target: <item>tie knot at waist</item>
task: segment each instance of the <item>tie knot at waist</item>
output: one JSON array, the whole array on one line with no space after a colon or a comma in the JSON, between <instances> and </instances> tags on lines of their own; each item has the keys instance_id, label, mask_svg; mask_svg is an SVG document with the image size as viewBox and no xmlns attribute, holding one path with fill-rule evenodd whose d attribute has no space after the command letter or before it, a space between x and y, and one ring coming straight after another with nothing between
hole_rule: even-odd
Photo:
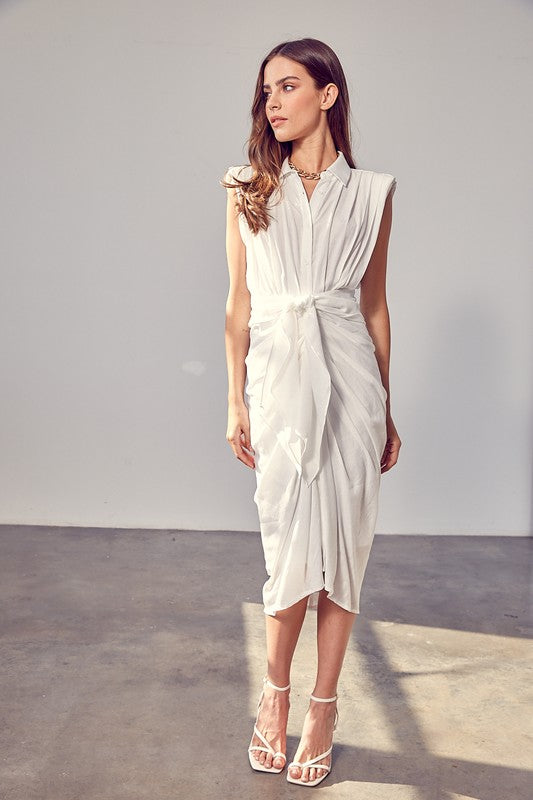
<instances>
[{"instance_id":1,"label":"tie knot at waist","mask_svg":"<svg viewBox=\"0 0 533 800\"><path fill-rule=\"evenodd\" d=\"M297 315L301 316L305 311L315 304L315 295L311 294L301 295L302 296L291 297L284 305L284 310L291 310L295 311Z\"/></svg>"},{"instance_id":2,"label":"tie knot at waist","mask_svg":"<svg viewBox=\"0 0 533 800\"><path fill-rule=\"evenodd\" d=\"M282 316L293 311L296 317L303 317L309 309L336 311L342 315L353 313L357 304L355 299L353 290L343 287L318 292L298 293L279 293L265 294L257 292L252 292L252 306L249 326L263 322L267 322L277 317Z\"/></svg>"},{"instance_id":3,"label":"tie knot at waist","mask_svg":"<svg viewBox=\"0 0 533 800\"><path fill-rule=\"evenodd\" d=\"M264 364L259 404L265 422L276 434L277 440L309 486L319 472L321 446L331 391L331 379L323 348L320 315L328 313L355 321L360 314L353 290L343 287L314 293L288 293L284 292L267 294L252 292L252 311L248 327L265 325L263 331L257 333L270 339Z\"/></svg>"}]
</instances>

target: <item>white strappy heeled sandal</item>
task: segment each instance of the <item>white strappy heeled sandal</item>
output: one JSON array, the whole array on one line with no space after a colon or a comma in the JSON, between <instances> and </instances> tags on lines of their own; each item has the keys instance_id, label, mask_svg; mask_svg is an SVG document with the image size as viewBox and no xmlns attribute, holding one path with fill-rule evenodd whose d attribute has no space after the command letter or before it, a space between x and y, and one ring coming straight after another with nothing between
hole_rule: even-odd
<instances>
[{"instance_id":1,"label":"white strappy heeled sandal","mask_svg":"<svg viewBox=\"0 0 533 800\"><path fill-rule=\"evenodd\" d=\"M256 724L254 724L254 734L263 742L265 746L249 744L248 753L250 764L254 770L270 773L278 774L284 769L285 764L280 768L273 767L268 768L263 764L252 756L252 752L257 750L272 754L272 764L276 757L281 757L286 760L286 754L280 751L275 751L265 737L258 729ZM263 679L263 683L278 691L288 691L290 688L290 684L285 687L279 687L275 685L265 676ZM264 694L264 687L258 702L257 710L259 710ZM253 734L251 740L253 742Z\"/></svg>"},{"instance_id":2,"label":"white strappy heeled sandal","mask_svg":"<svg viewBox=\"0 0 533 800\"><path fill-rule=\"evenodd\" d=\"M333 745L325 752L311 759L304 762L293 761L288 766L287 777L287 781L299 785L312 787L318 785L327 775L330 771L331 767L325 764L316 763L332 754ZM313 767L317 770L324 770L323 774L311 781L302 781L303 770L309 767ZM333 702L337 700L337 695L331 698L319 698L311 694L311 699L317 702ZM289 771L291 767L299 767L302 771L299 779L291 776ZM336 708L333 730L335 731L339 716Z\"/></svg>"}]
</instances>

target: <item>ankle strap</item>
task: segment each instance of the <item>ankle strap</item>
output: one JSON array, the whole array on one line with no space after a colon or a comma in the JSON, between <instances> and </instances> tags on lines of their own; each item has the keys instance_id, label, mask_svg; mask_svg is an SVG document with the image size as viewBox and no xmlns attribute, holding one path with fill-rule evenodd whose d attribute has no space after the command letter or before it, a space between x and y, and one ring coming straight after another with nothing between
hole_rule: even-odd
<instances>
[{"instance_id":1,"label":"ankle strap","mask_svg":"<svg viewBox=\"0 0 533 800\"><path fill-rule=\"evenodd\" d=\"M290 683L285 687L279 687L274 684L269 680L267 676L266 675L263 679L263 683L268 685L278 691L286 691L290 689Z\"/></svg>"},{"instance_id":2,"label":"ankle strap","mask_svg":"<svg viewBox=\"0 0 533 800\"><path fill-rule=\"evenodd\" d=\"M321 698L317 697L312 694L310 696L312 700L316 701L317 702L332 702L336 700L337 700L337 695L331 698Z\"/></svg>"}]
</instances>

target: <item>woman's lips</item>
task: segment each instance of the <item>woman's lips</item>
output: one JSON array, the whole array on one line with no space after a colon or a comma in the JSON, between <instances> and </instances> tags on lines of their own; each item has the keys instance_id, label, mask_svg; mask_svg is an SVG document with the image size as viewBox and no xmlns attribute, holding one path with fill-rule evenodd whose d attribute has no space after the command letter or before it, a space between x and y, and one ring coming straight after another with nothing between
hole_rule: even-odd
<instances>
[{"instance_id":1,"label":"woman's lips","mask_svg":"<svg viewBox=\"0 0 533 800\"><path fill-rule=\"evenodd\" d=\"M271 122L272 126L276 127L282 124L288 120L281 118L277 118L272 123Z\"/></svg>"}]
</instances>

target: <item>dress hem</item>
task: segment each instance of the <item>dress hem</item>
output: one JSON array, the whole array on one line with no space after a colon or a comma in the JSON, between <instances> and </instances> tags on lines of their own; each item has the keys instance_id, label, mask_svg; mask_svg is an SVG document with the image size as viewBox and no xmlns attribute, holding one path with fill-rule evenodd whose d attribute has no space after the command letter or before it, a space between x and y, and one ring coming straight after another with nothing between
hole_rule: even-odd
<instances>
[{"instance_id":1,"label":"dress hem","mask_svg":"<svg viewBox=\"0 0 533 800\"><path fill-rule=\"evenodd\" d=\"M296 598L294 601L282 606L276 608L272 611L267 611L266 605L263 609L265 615L276 617L276 612L285 610L300 601L305 597L309 597L317 592L319 592L325 588L328 593L328 598L338 606L351 613L359 614L359 603L357 610L350 608L331 597L333 592L324 585L323 583L321 586L310 591L305 591L301 596ZM317 610L315 608L311 610Z\"/></svg>"}]
</instances>

